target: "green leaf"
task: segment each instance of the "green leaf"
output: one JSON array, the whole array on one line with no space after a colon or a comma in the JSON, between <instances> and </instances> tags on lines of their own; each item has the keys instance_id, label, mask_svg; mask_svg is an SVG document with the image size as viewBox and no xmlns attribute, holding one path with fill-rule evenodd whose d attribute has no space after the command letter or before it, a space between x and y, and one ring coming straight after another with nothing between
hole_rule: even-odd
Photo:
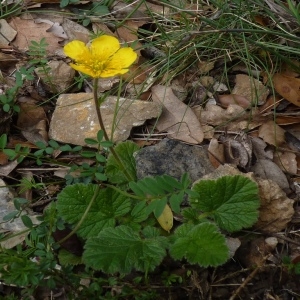
<instances>
[{"instance_id":1,"label":"green leaf","mask_svg":"<svg viewBox=\"0 0 300 300\"><path fill-rule=\"evenodd\" d=\"M41 141L38 141L34 144L40 149L46 149L47 146L46 143L45 143Z\"/></svg>"},{"instance_id":2,"label":"green leaf","mask_svg":"<svg viewBox=\"0 0 300 300\"><path fill-rule=\"evenodd\" d=\"M154 200L153 202L157 203L156 204L154 210L154 214L157 219L163 212L166 206L167 202L167 198L161 198L163 199Z\"/></svg>"},{"instance_id":3,"label":"green leaf","mask_svg":"<svg viewBox=\"0 0 300 300\"><path fill-rule=\"evenodd\" d=\"M14 201L14 205L17 210L20 210L22 205L27 204L28 202L28 200L24 198L14 198L13 203Z\"/></svg>"},{"instance_id":4,"label":"green leaf","mask_svg":"<svg viewBox=\"0 0 300 300\"><path fill-rule=\"evenodd\" d=\"M147 203L143 201L135 205L131 212L132 220L134 222L138 223L143 221L147 219L149 215L149 213L147 210Z\"/></svg>"},{"instance_id":5,"label":"green leaf","mask_svg":"<svg viewBox=\"0 0 300 300\"><path fill-rule=\"evenodd\" d=\"M33 224L31 218L26 215L22 215L21 218L22 221L25 226L29 228L32 228Z\"/></svg>"},{"instance_id":6,"label":"green leaf","mask_svg":"<svg viewBox=\"0 0 300 300\"><path fill-rule=\"evenodd\" d=\"M98 141L94 139L90 138L86 138L85 140L84 138L85 143L89 145L93 145L98 144Z\"/></svg>"},{"instance_id":7,"label":"green leaf","mask_svg":"<svg viewBox=\"0 0 300 300\"><path fill-rule=\"evenodd\" d=\"M64 249L61 249L58 254L59 263L63 266L72 265L72 266L77 265L82 263L82 258L79 256L75 255Z\"/></svg>"},{"instance_id":8,"label":"green leaf","mask_svg":"<svg viewBox=\"0 0 300 300\"><path fill-rule=\"evenodd\" d=\"M182 188L180 183L175 179L172 177L168 175L162 175L160 176L150 177L146 177L136 182L131 182L130 181L129 186L132 190L137 196L147 197L150 195L156 197L160 197L168 194L173 193L177 190Z\"/></svg>"},{"instance_id":9,"label":"green leaf","mask_svg":"<svg viewBox=\"0 0 300 300\"><path fill-rule=\"evenodd\" d=\"M182 210L182 214L185 220L186 221L190 222L194 224L199 224L200 222L199 217L200 213L197 209L190 207L189 207Z\"/></svg>"},{"instance_id":10,"label":"green leaf","mask_svg":"<svg viewBox=\"0 0 300 300\"><path fill-rule=\"evenodd\" d=\"M104 148L114 147L112 146L114 145L113 142L109 141L104 141L100 142L100 145Z\"/></svg>"},{"instance_id":11,"label":"green leaf","mask_svg":"<svg viewBox=\"0 0 300 300\"><path fill-rule=\"evenodd\" d=\"M126 273L130 273L133 268L139 271L147 272L152 270L161 263L166 254L167 241L165 237L159 236L159 233L157 229L153 229L152 234L149 238L146 235L144 238L139 235L139 232L133 230L131 227L123 225L115 228L107 228L100 232L99 237L88 239L85 246L85 250L83 254L83 261L89 266L107 273L113 273L117 272ZM150 235L150 229L147 233Z\"/></svg>"},{"instance_id":12,"label":"green leaf","mask_svg":"<svg viewBox=\"0 0 300 300\"><path fill-rule=\"evenodd\" d=\"M74 146L76 147L72 147L74 148L69 151L75 152L78 152L82 150L82 146Z\"/></svg>"},{"instance_id":13,"label":"green leaf","mask_svg":"<svg viewBox=\"0 0 300 300\"><path fill-rule=\"evenodd\" d=\"M0 149L4 149L6 147L7 143L7 135L6 134L2 134L0 138Z\"/></svg>"},{"instance_id":14,"label":"green leaf","mask_svg":"<svg viewBox=\"0 0 300 300\"><path fill-rule=\"evenodd\" d=\"M106 157L105 157L99 153L96 153L96 160L99 162L106 162Z\"/></svg>"},{"instance_id":15,"label":"green leaf","mask_svg":"<svg viewBox=\"0 0 300 300\"><path fill-rule=\"evenodd\" d=\"M60 2L60 6L61 8L65 7L69 4L69 0L61 0Z\"/></svg>"},{"instance_id":16,"label":"green leaf","mask_svg":"<svg viewBox=\"0 0 300 300\"><path fill-rule=\"evenodd\" d=\"M60 147L58 143L54 140L49 140L48 144L54 149L58 149Z\"/></svg>"},{"instance_id":17,"label":"green leaf","mask_svg":"<svg viewBox=\"0 0 300 300\"><path fill-rule=\"evenodd\" d=\"M3 217L3 221L9 221L11 220L17 216L19 212L17 211L13 211L9 213Z\"/></svg>"},{"instance_id":18,"label":"green leaf","mask_svg":"<svg viewBox=\"0 0 300 300\"><path fill-rule=\"evenodd\" d=\"M45 150L46 153L49 154L53 154L54 150L53 148L49 147L48 146Z\"/></svg>"},{"instance_id":19,"label":"green leaf","mask_svg":"<svg viewBox=\"0 0 300 300\"><path fill-rule=\"evenodd\" d=\"M102 140L104 136L104 131L103 130L99 130L97 133L97 141L100 143Z\"/></svg>"},{"instance_id":20,"label":"green leaf","mask_svg":"<svg viewBox=\"0 0 300 300\"><path fill-rule=\"evenodd\" d=\"M184 198L184 191L182 191L178 194L173 194L170 198L169 203L170 201L170 205L172 209L175 213L179 214L181 210L180 205Z\"/></svg>"},{"instance_id":21,"label":"green leaf","mask_svg":"<svg viewBox=\"0 0 300 300\"><path fill-rule=\"evenodd\" d=\"M88 158L92 158L96 156L96 153L93 151L82 151L81 154L82 157Z\"/></svg>"},{"instance_id":22,"label":"green leaf","mask_svg":"<svg viewBox=\"0 0 300 300\"><path fill-rule=\"evenodd\" d=\"M170 255L175 259L179 260L186 258L190 264L198 264L203 267L214 266L218 266L226 262L229 257L229 251L225 241L225 237L219 232L217 227L210 223L203 223L195 226L188 224L182 225L176 229L174 238L175 242L170 246Z\"/></svg>"},{"instance_id":23,"label":"green leaf","mask_svg":"<svg viewBox=\"0 0 300 300\"><path fill-rule=\"evenodd\" d=\"M95 177L98 179L96 180L105 181L107 180L107 176L105 174L101 173L95 173Z\"/></svg>"},{"instance_id":24,"label":"green leaf","mask_svg":"<svg viewBox=\"0 0 300 300\"><path fill-rule=\"evenodd\" d=\"M134 142L127 141L117 145L114 149L119 156L123 163L126 170L131 176L136 181L136 167L135 160L133 156L134 152L136 152L139 148ZM128 180L120 168L118 163L112 154L109 154L107 161L106 169L106 173L111 183L120 184L127 184Z\"/></svg>"},{"instance_id":25,"label":"green leaf","mask_svg":"<svg viewBox=\"0 0 300 300\"><path fill-rule=\"evenodd\" d=\"M202 180L195 184L192 189L200 195L195 198L191 197L190 202L193 207L204 212L214 219L220 228L224 229L230 232L236 231L254 224L258 217L258 209L260 204L257 184L253 181L241 175L234 176L225 176L215 180Z\"/></svg>"},{"instance_id":26,"label":"green leaf","mask_svg":"<svg viewBox=\"0 0 300 300\"><path fill-rule=\"evenodd\" d=\"M66 144L67 145L64 145L59 148L61 152L62 151L72 151L72 149L70 145Z\"/></svg>"},{"instance_id":27,"label":"green leaf","mask_svg":"<svg viewBox=\"0 0 300 300\"><path fill-rule=\"evenodd\" d=\"M116 225L116 219L126 214L131 208L131 201L125 196L120 194L114 190L109 188L105 188L100 190L89 210L86 217L77 232L80 236L84 238L96 236L106 227L112 227ZM60 216L67 222L73 225L77 224L81 219L94 195L96 191L97 185L89 184L88 185L82 184L74 184L65 188L59 193L57 203L57 209Z\"/></svg>"},{"instance_id":28,"label":"green leaf","mask_svg":"<svg viewBox=\"0 0 300 300\"><path fill-rule=\"evenodd\" d=\"M3 152L8 156L10 160L12 160L16 158L17 154L15 151L16 150L10 149L3 149Z\"/></svg>"},{"instance_id":29,"label":"green leaf","mask_svg":"<svg viewBox=\"0 0 300 300\"><path fill-rule=\"evenodd\" d=\"M4 104L3 107L3 111L5 112L9 112L10 110L10 105L8 104Z\"/></svg>"}]
</instances>

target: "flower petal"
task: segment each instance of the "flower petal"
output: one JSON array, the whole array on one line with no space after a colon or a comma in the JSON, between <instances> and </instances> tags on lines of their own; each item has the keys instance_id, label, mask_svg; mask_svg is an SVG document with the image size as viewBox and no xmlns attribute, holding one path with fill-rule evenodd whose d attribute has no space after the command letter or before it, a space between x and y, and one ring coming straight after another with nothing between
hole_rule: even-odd
<instances>
[{"instance_id":1,"label":"flower petal","mask_svg":"<svg viewBox=\"0 0 300 300\"><path fill-rule=\"evenodd\" d=\"M126 47L128 48L122 48L117 51L111 58L105 66L105 67L101 74L101 77L109 77L113 76L127 73L129 70L129 66L133 64L137 57L137 55L132 48Z\"/></svg>"},{"instance_id":2,"label":"flower petal","mask_svg":"<svg viewBox=\"0 0 300 300\"><path fill-rule=\"evenodd\" d=\"M80 65L70 63L70 66L74 69L80 72L90 76L94 78L97 77L97 74L95 74L94 70L90 67L89 66L80 64Z\"/></svg>"},{"instance_id":3,"label":"flower petal","mask_svg":"<svg viewBox=\"0 0 300 300\"><path fill-rule=\"evenodd\" d=\"M72 59L76 61L82 61L88 59L90 59L91 55L89 50L83 42L78 40L75 40L69 43L64 46L64 53Z\"/></svg>"},{"instance_id":4,"label":"flower petal","mask_svg":"<svg viewBox=\"0 0 300 300\"><path fill-rule=\"evenodd\" d=\"M118 39L112 36L104 35L102 35L94 40L91 44L91 52L94 58L95 59L99 61L106 61L114 54L119 50L120 46Z\"/></svg>"}]
</instances>

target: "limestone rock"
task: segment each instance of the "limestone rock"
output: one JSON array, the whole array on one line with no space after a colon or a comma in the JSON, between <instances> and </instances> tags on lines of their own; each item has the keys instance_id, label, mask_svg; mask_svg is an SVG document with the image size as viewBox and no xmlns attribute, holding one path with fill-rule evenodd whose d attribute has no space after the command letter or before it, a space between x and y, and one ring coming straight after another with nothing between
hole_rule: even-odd
<instances>
[{"instance_id":1,"label":"limestone rock","mask_svg":"<svg viewBox=\"0 0 300 300\"><path fill-rule=\"evenodd\" d=\"M49 137L59 142L68 143L85 146L84 138L95 138L100 128L98 121L92 93L78 93L76 94L63 94L59 96L56 107L51 120L49 132ZM124 141L129 137L132 127L142 125L148 119L158 117L160 113L160 106L152 102L143 101L120 98L118 106L113 137L114 142ZM113 118L117 103L117 97L109 96L101 106L101 111L106 130L109 136L111 135Z\"/></svg>"}]
</instances>

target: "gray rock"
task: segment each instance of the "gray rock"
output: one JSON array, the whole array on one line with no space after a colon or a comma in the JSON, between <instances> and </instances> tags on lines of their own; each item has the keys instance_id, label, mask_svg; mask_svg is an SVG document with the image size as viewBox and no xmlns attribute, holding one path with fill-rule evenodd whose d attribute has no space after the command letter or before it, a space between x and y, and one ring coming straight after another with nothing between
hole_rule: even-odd
<instances>
[{"instance_id":1,"label":"gray rock","mask_svg":"<svg viewBox=\"0 0 300 300\"><path fill-rule=\"evenodd\" d=\"M151 176L167 174L179 180L184 173L188 173L192 182L193 182L200 178L204 175L213 171L214 169L209 160L207 152L203 147L188 145L175 140L164 139L158 144L144 148L137 152L135 159L136 161L137 175L139 179L143 178L147 176Z\"/></svg>"},{"instance_id":2,"label":"gray rock","mask_svg":"<svg viewBox=\"0 0 300 300\"><path fill-rule=\"evenodd\" d=\"M49 131L49 137L59 142L68 143L85 146L84 138L95 138L100 127L98 123L95 106L92 93L77 93L75 94L64 94L60 95L57 101L56 107L51 120ZM108 96L101 105L101 112L106 131L110 137L112 130L112 124L114 120L116 125L114 129L113 140L115 142L124 141L129 137L132 127L139 126L143 124L148 119L154 118L158 117L161 111L160 105L152 102L134 100L123 98L118 99L114 96ZM118 115L114 118L116 109Z\"/></svg>"}]
</instances>

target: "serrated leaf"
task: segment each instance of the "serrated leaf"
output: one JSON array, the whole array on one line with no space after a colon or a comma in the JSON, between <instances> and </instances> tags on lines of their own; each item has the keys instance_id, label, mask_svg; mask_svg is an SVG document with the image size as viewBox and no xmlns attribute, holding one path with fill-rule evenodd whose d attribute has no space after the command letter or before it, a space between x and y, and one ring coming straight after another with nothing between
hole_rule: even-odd
<instances>
[{"instance_id":1,"label":"serrated leaf","mask_svg":"<svg viewBox=\"0 0 300 300\"><path fill-rule=\"evenodd\" d=\"M145 197L148 196L159 197L164 195L169 194L175 191L175 185L177 189L181 189L180 183L175 179L170 176L166 175L161 175L163 176L147 177L146 177L136 182L131 182L129 185L132 190L132 191L136 193L136 195Z\"/></svg>"},{"instance_id":2,"label":"serrated leaf","mask_svg":"<svg viewBox=\"0 0 300 300\"><path fill-rule=\"evenodd\" d=\"M59 263L63 266L71 265L74 266L82 263L82 258L79 256L75 255L64 249L61 249L58 254Z\"/></svg>"},{"instance_id":3,"label":"serrated leaf","mask_svg":"<svg viewBox=\"0 0 300 300\"><path fill-rule=\"evenodd\" d=\"M162 228L166 231L168 232L172 229L173 225L173 214L171 208L166 204L163 211L159 217L157 217L157 220Z\"/></svg>"},{"instance_id":4,"label":"serrated leaf","mask_svg":"<svg viewBox=\"0 0 300 300\"><path fill-rule=\"evenodd\" d=\"M235 176L225 176L215 180L203 180L196 183L192 189L197 192L199 196L195 198L191 197L190 200L192 207L196 208L206 213L209 213L209 217L213 218L220 228L224 229L230 232L239 230L243 228L248 227L254 224L258 217L259 199L257 184L251 180L241 175L237 175Z\"/></svg>"},{"instance_id":5,"label":"serrated leaf","mask_svg":"<svg viewBox=\"0 0 300 300\"><path fill-rule=\"evenodd\" d=\"M95 178L96 176L97 180L102 181L106 181L107 180L107 176L105 174L101 173L95 173Z\"/></svg>"},{"instance_id":6,"label":"serrated leaf","mask_svg":"<svg viewBox=\"0 0 300 300\"><path fill-rule=\"evenodd\" d=\"M163 175L162 178L165 183L166 187L167 185L169 190L170 188L170 190L176 188L176 189L180 189L181 188L180 184L175 178L168 175Z\"/></svg>"},{"instance_id":7,"label":"serrated leaf","mask_svg":"<svg viewBox=\"0 0 300 300\"><path fill-rule=\"evenodd\" d=\"M145 195L144 191L141 188L136 182L130 182L129 185L130 189L138 196L140 197L144 197Z\"/></svg>"},{"instance_id":8,"label":"serrated leaf","mask_svg":"<svg viewBox=\"0 0 300 300\"><path fill-rule=\"evenodd\" d=\"M183 201L184 193L182 190L181 192L177 194L173 194L170 198L169 203L170 201L170 205L172 209L175 213L179 214L181 209L180 206L181 202Z\"/></svg>"},{"instance_id":9,"label":"serrated leaf","mask_svg":"<svg viewBox=\"0 0 300 300\"><path fill-rule=\"evenodd\" d=\"M95 236L105 228L115 226L116 222L116 218L124 215L131 210L131 201L125 196L120 194L114 190L109 188L105 188L100 190L87 214L87 216L80 227L77 232L81 237L85 238ZM59 193L57 203L57 209L60 216L68 223L74 225L80 221L96 190L97 186L92 184L74 184L65 188Z\"/></svg>"},{"instance_id":10,"label":"serrated leaf","mask_svg":"<svg viewBox=\"0 0 300 300\"><path fill-rule=\"evenodd\" d=\"M153 213L154 211L154 215L156 218L160 217L164 210L167 203L167 198L164 198L160 199L152 201L154 204L155 202L155 207Z\"/></svg>"},{"instance_id":11,"label":"serrated leaf","mask_svg":"<svg viewBox=\"0 0 300 300\"><path fill-rule=\"evenodd\" d=\"M140 182L142 188L142 190L144 186L144 192L145 190L146 194L155 195L164 195L166 191L166 189L164 189L162 184L160 184L159 176L156 177L147 177L143 178Z\"/></svg>"},{"instance_id":12,"label":"serrated leaf","mask_svg":"<svg viewBox=\"0 0 300 300\"><path fill-rule=\"evenodd\" d=\"M166 254L166 247L167 245L166 238L160 236L148 238L142 238L137 231L134 231L131 227L123 225L115 228L107 228L100 232L99 237L88 239L85 246L85 250L83 254L83 260L87 266L92 267L97 270L101 270L106 273L113 273L117 272L124 273L130 273L132 269L145 272L151 271L161 263Z\"/></svg>"},{"instance_id":13,"label":"serrated leaf","mask_svg":"<svg viewBox=\"0 0 300 300\"><path fill-rule=\"evenodd\" d=\"M191 183L191 181L189 177L189 174L188 173L184 173L181 177L180 181L182 185L182 188L187 189Z\"/></svg>"},{"instance_id":14,"label":"serrated leaf","mask_svg":"<svg viewBox=\"0 0 300 300\"><path fill-rule=\"evenodd\" d=\"M127 141L117 145L114 149L119 156L123 163L126 170L132 178L134 180L136 180L136 167L135 160L133 156L134 152L138 151L139 147L135 143ZM129 181L120 168L120 167L114 156L111 153L108 157L106 167L106 173L111 183L120 184L127 184Z\"/></svg>"},{"instance_id":15,"label":"serrated leaf","mask_svg":"<svg viewBox=\"0 0 300 300\"><path fill-rule=\"evenodd\" d=\"M143 221L147 219L149 215L149 214L147 210L147 203L143 201L135 205L131 212L132 220L134 222L138 223Z\"/></svg>"},{"instance_id":16,"label":"serrated leaf","mask_svg":"<svg viewBox=\"0 0 300 300\"><path fill-rule=\"evenodd\" d=\"M182 210L182 214L186 222L187 221L192 222L194 224L199 224L199 216L200 212L196 209L191 207L189 207Z\"/></svg>"},{"instance_id":17,"label":"serrated leaf","mask_svg":"<svg viewBox=\"0 0 300 300\"><path fill-rule=\"evenodd\" d=\"M226 262L229 257L229 251L225 241L225 237L219 232L217 227L210 223L203 223L195 226L188 224L182 225L176 229L175 234L176 240L170 248L170 255L174 258L179 260L186 258L190 264L198 264L203 267L214 266L218 266Z\"/></svg>"}]
</instances>

